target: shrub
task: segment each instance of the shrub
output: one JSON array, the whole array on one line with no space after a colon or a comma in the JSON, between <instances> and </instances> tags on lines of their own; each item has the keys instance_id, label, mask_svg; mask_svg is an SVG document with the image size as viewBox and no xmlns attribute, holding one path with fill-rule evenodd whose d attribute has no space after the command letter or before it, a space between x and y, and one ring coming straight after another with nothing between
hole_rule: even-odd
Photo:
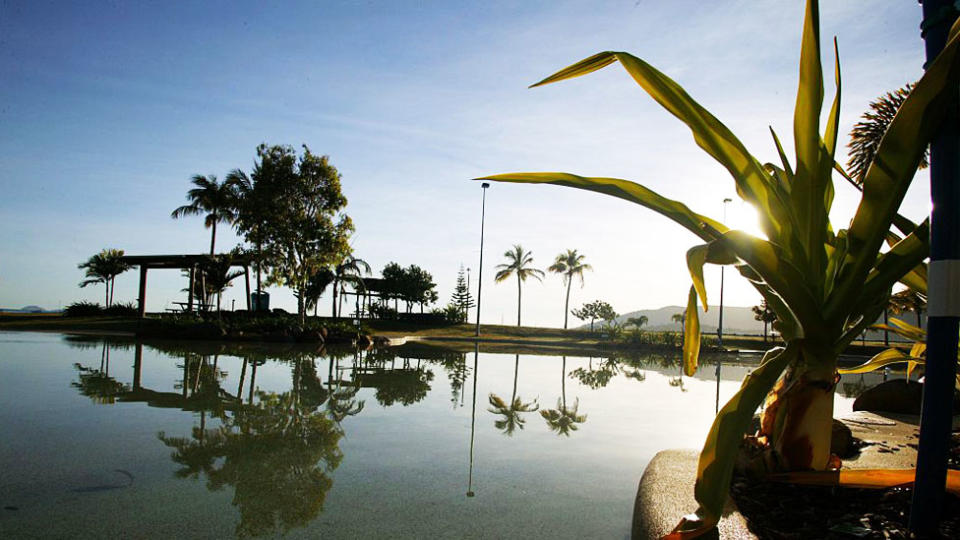
<instances>
[{"instance_id":1,"label":"shrub","mask_svg":"<svg viewBox=\"0 0 960 540\"><path fill-rule=\"evenodd\" d=\"M103 310L103 314L111 316L128 317L135 317L139 315L139 312L137 304L133 302L124 303L117 303L112 305Z\"/></svg>"},{"instance_id":2,"label":"shrub","mask_svg":"<svg viewBox=\"0 0 960 540\"><path fill-rule=\"evenodd\" d=\"M85 301L71 303L64 310L64 315L68 317L80 317L99 316L104 314L104 309L99 304Z\"/></svg>"}]
</instances>

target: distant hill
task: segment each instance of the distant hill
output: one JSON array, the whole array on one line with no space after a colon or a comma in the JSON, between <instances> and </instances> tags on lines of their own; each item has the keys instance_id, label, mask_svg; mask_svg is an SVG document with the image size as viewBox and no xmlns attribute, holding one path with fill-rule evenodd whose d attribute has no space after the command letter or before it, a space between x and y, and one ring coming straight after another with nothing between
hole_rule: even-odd
<instances>
[{"instance_id":1,"label":"distant hill","mask_svg":"<svg viewBox=\"0 0 960 540\"><path fill-rule=\"evenodd\" d=\"M39 306L33 305L29 305L18 309L12 308L0 308L0 312L15 313L44 313L56 311L57 310L47 310Z\"/></svg>"},{"instance_id":2,"label":"distant hill","mask_svg":"<svg viewBox=\"0 0 960 540\"><path fill-rule=\"evenodd\" d=\"M763 324L755 320L751 307L724 306L724 333L763 335ZM647 330L661 331L666 330L680 330L680 325L670 319L674 314L683 312L685 308L680 306L667 306L657 309L639 310L621 315L616 321L621 324L625 323L629 318L644 316L648 317L648 322L643 328ZM705 312L700 306L699 316L702 333L716 333L719 321L719 306L710 306L709 311Z\"/></svg>"},{"instance_id":3,"label":"distant hill","mask_svg":"<svg viewBox=\"0 0 960 540\"><path fill-rule=\"evenodd\" d=\"M748 335L763 335L763 323L754 319L754 315L751 307L724 306L724 333ZM657 309L640 310L624 314L617 318L617 323L624 324L631 317L647 316L649 322L643 326L643 330L662 331L667 330L680 331L680 324L671 320L673 314L684 312L685 308L680 306L667 306ZM710 306L709 312L704 312L702 307L698 307L701 329L702 334L715 334L717 330L719 314L719 306ZM911 324L916 325L916 315L912 311L901 315L889 315L902 319ZM866 336L868 340L883 340L883 332L878 330L869 330ZM891 341L903 341L891 332L890 337ZM924 315L921 327L926 328L926 319ZM589 322L579 328L589 328ZM882 317L875 322L883 323ZM773 332L771 327L768 331Z\"/></svg>"}]
</instances>

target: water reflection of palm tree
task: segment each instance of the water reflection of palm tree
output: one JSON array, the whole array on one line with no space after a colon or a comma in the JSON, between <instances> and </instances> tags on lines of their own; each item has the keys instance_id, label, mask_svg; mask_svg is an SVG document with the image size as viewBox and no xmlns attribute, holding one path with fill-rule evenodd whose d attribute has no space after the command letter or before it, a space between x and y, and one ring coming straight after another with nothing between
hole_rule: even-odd
<instances>
[{"instance_id":1,"label":"water reflection of palm tree","mask_svg":"<svg viewBox=\"0 0 960 540\"><path fill-rule=\"evenodd\" d=\"M89 397L97 404L114 404L118 397L130 390L129 386L116 380L109 375L110 363L110 347L105 340L102 345L100 369L85 367L78 363L73 364L79 373L79 381L71 383L73 387L78 389L82 395Z\"/></svg>"},{"instance_id":2,"label":"water reflection of palm tree","mask_svg":"<svg viewBox=\"0 0 960 540\"><path fill-rule=\"evenodd\" d=\"M575 398L572 407L568 407L565 392L565 382L566 376L565 371L566 357L562 356L562 391L561 396L558 400L556 409L548 409L540 411L541 416L545 419L548 427L551 431L555 431L559 435L569 436L570 432L578 430L578 424L584 423L587 419L587 415L578 413L578 398Z\"/></svg>"},{"instance_id":3,"label":"water reflection of palm tree","mask_svg":"<svg viewBox=\"0 0 960 540\"><path fill-rule=\"evenodd\" d=\"M539 407L536 399L528 403L523 403L521 399L517 394L517 388L519 361L519 353L515 357L515 371L512 394L509 403L505 403L502 398L492 393L489 396L489 402L492 407L487 410L502 417L502 418L495 421L494 425L506 435L512 436L516 429L523 429L525 421L522 417L522 413L526 413L536 411Z\"/></svg>"}]
</instances>

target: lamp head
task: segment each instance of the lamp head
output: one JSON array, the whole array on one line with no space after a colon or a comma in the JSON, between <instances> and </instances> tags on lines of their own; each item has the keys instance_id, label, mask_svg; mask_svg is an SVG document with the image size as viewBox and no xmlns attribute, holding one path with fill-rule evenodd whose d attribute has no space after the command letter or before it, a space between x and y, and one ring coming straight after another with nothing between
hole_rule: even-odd
<instances>
[{"instance_id":1,"label":"lamp head","mask_svg":"<svg viewBox=\"0 0 960 540\"><path fill-rule=\"evenodd\" d=\"M726 203L732 202L732 199L730 198L725 198L724 197L723 202Z\"/></svg>"},{"instance_id":2,"label":"lamp head","mask_svg":"<svg viewBox=\"0 0 960 540\"><path fill-rule=\"evenodd\" d=\"M485 189L489 188L490 186L490 184L486 182L483 182L481 185L482 188Z\"/></svg>"}]
</instances>

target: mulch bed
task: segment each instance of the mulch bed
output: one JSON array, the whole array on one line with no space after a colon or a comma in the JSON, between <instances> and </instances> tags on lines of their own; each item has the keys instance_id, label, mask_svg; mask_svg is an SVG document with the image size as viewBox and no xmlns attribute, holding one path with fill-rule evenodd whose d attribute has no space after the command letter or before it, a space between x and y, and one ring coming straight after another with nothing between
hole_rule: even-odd
<instances>
[{"instance_id":1,"label":"mulch bed","mask_svg":"<svg viewBox=\"0 0 960 540\"><path fill-rule=\"evenodd\" d=\"M868 539L911 538L908 525L913 488L895 488L878 490L815 486L805 486L768 482L755 482L739 476L733 479L731 494L739 510L747 520L750 530L761 539L840 539L863 538ZM931 538L960 539L960 498L946 493L944 503L944 512L937 535ZM960 469L960 434L955 432L948 467Z\"/></svg>"}]
</instances>

